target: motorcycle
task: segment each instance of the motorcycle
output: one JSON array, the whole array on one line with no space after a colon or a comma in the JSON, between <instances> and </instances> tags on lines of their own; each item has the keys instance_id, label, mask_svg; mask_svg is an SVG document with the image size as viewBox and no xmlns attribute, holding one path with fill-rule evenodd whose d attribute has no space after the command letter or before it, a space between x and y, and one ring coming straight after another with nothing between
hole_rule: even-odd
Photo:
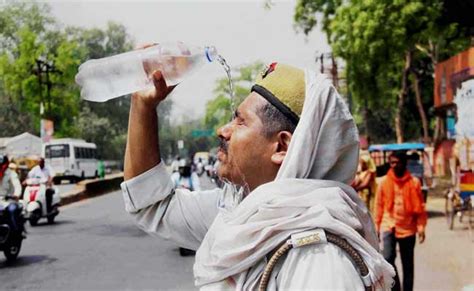
<instances>
[{"instance_id":1,"label":"motorcycle","mask_svg":"<svg viewBox=\"0 0 474 291\"><path fill-rule=\"evenodd\" d=\"M36 226L40 218L46 217L49 224L53 224L56 216L59 214L60 199L58 187L52 187L53 192L51 204L49 211L49 213L47 209L46 194L47 189L46 184L47 180L37 177L33 178L27 178L26 183L27 187L25 188L23 201L25 205L26 211L26 219L28 219L31 226Z\"/></svg>"},{"instance_id":2,"label":"motorcycle","mask_svg":"<svg viewBox=\"0 0 474 291\"><path fill-rule=\"evenodd\" d=\"M11 196L6 196L4 201L0 201L0 251L3 251L6 258L9 263L17 259L22 245L22 241L26 238L24 227L24 216L23 205L13 200ZM17 207L15 215L16 227L14 225L12 220L11 215L7 208L11 203L15 203Z\"/></svg>"}]
</instances>

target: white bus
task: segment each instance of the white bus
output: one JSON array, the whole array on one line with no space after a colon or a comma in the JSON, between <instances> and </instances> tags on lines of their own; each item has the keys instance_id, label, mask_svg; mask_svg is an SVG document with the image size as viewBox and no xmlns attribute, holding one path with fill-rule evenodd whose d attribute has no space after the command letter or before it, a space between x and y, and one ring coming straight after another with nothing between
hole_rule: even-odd
<instances>
[{"instance_id":1,"label":"white bus","mask_svg":"<svg viewBox=\"0 0 474 291\"><path fill-rule=\"evenodd\" d=\"M89 143L83 140L79 139L63 138L65 139L56 139L50 142L43 144L42 152L45 159L45 164L50 166L53 170L55 172L54 183L60 183L61 180L65 179L74 182L81 179L97 177L97 170L98 162L96 152L97 146L93 143Z\"/></svg>"}]
</instances>

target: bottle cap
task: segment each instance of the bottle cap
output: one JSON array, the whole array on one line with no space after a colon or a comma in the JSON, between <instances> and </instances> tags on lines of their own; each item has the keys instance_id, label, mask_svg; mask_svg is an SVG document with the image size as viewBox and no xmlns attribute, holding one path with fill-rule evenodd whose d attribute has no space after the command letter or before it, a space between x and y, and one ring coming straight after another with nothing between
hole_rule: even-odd
<instances>
[{"instance_id":1,"label":"bottle cap","mask_svg":"<svg viewBox=\"0 0 474 291\"><path fill-rule=\"evenodd\" d=\"M217 55L217 51L215 47L213 46L208 46L210 47L205 47L205 54L208 61L211 62L215 59Z\"/></svg>"}]
</instances>

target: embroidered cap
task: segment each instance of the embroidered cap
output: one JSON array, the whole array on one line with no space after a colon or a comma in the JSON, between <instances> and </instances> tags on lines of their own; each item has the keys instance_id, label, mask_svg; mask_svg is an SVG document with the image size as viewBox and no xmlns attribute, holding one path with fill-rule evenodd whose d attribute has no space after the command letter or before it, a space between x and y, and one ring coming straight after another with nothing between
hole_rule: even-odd
<instances>
[{"instance_id":1,"label":"embroidered cap","mask_svg":"<svg viewBox=\"0 0 474 291\"><path fill-rule=\"evenodd\" d=\"M303 70L284 64L274 62L267 67L257 79L251 91L256 92L277 108L281 112L295 124L297 124L301 115L305 97L305 78Z\"/></svg>"}]
</instances>

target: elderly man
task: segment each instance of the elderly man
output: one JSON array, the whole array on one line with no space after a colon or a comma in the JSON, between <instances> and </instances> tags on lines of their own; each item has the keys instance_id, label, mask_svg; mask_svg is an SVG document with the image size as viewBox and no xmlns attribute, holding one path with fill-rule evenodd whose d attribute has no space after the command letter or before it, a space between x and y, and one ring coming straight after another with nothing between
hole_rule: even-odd
<instances>
[{"instance_id":1,"label":"elderly man","mask_svg":"<svg viewBox=\"0 0 474 291\"><path fill-rule=\"evenodd\" d=\"M365 206L351 187L347 185L353 179L358 161L358 134L351 115L333 87L324 76L274 62L262 74L247 97L236 110L233 120L218 130L221 145L218 155L220 176L233 183L221 189L191 192L183 189L174 189L159 152L156 108L172 89L167 87L160 71L154 74L155 89L136 93L132 96L127 147L125 157L125 181L122 185L126 210L134 216L139 226L148 232L173 240L181 246L197 250L194 268L195 284L203 290L218 289L256 290L263 276L268 280L267 289L335 289L360 290L369 285L381 289L390 287L394 271L378 252L375 230ZM319 237L318 228L345 238L362 256L370 272L362 279L347 253L330 243L325 243L298 247L297 242L270 273L264 271L270 257L288 239Z\"/></svg>"}]
</instances>

